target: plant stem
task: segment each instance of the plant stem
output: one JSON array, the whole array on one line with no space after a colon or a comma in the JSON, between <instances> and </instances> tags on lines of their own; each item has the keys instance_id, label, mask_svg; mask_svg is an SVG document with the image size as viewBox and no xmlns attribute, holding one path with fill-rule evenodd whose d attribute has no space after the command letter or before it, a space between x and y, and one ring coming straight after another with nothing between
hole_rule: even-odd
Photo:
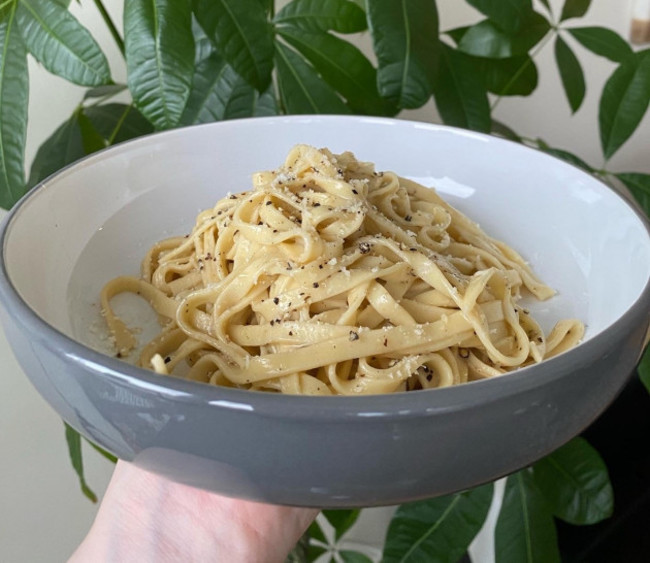
<instances>
[{"instance_id":1,"label":"plant stem","mask_svg":"<svg viewBox=\"0 0 650 563\"><path fill-rule=\"evenodd\" d=\"M612 179L614 176L612 173L607 170L603 168L603 169L593 171L592 174L602 180L611 184L612 183Z\"/></svg>"},{"instance_id":2,"label":"plant stem","mask_svg":"<svg viewBox=\"0 0 650 563\"><path fill-rule=\"evenodd\" d=\"M94 107L102 104L106 101L122 93L123 92L127 91L127 85L122 85L124 86L122 90L117 91L106 94L103 96L98 98L94 98L94 101L87 103L84 107Z\"/></svg>"},{"instance_id":3,"label":"plant stem","mask_svg":"<svg viewBox=\"0 0 650 563\"><path fill-rule=\"evenodd\" d=\"M125 48L124 41L120 35L110 15L103 4L102 0L94 0L95 4L110 32L118 47L122 55L125 56Z\"/></svg>"},{"instance_id":4,"label":"plant stem","mask_svg":"<svg viewBox=\"0 0 650 563\"><path fill-rule=\"evenodd\" d=\"M125 120L131 109L133 104L129 104L126 108L121 116L107 141L108 143L108 147L112 145L115 139Z\"/></svg>"},{"instance_id":5,"label":"plant stem","mask_svg":"<svg viewBox=\"0 0 650 563\"><path fill-rule=\"evenodd\" d=\"M533 61L532 56L525 60L525 61L515 73L508 82L500 95L499 99L507 95L510 89L518 78L520 77L523 72ZM497 106L496 101L490 110L493 110Z\"/></svg>"}]
</instances>

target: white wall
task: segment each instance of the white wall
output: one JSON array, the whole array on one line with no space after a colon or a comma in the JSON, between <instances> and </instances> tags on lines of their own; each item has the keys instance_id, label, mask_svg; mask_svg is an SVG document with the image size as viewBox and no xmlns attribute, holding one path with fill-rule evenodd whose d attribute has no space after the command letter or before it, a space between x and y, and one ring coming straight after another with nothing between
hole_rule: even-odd
<instances>
[{"instance_id":1,"label":"white wall","mask_svg":"<svg viewBox=\"0 0 650 563\"><path fill-rule=\"evenodd\" d=\"M0 475L0 562L63 561L88 529L95 509L79 492L75 476L68 464L62 424L26 381L10 356L6 343L0 333L0 450L2 454ZM572 118L560 85L550 43L539 55L540 87L530 99L506 99L498 106L497 117L528 137L540 136L552 145L572 150L595 166L601 165L597 124L598 94L615 65L585 53L579 46L575 49L585 68L588 90L584 106ZM39 144L70 114L81 99L84 90L48 74L32 62L30 66L31 83L27 157L30 162ZM650 144L650 115L646 117L641 127L609 165L612 170L650 171L647 149ZM116 81L125 81L125 71L118 52L91 2L72 2L71 9L93 32L108 54ZM627 37L631 1L594 0L587 19L582 25L607 25ZM466 23L479 16L463 2L456 0L439 0L443 30ZM105 489L112 466L91 452L87 454L89 483L100 493ZM413 112L405 112L404 117L422 120L438 120L432 104ZM117 21L121 20L121 0L109 0L107 5ZM359 538L365 541L372 535L372 525L366 522L359 531ZM551 0L557 14L560 10L561 0Z\"/></svg>"}]
</instances>

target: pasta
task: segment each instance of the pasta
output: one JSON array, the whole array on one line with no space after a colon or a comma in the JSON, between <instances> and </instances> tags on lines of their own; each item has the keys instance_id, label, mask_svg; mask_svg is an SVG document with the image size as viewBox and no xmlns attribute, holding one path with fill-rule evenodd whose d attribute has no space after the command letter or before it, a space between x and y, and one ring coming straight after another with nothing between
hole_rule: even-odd
<instances>
[{"instance_id":1,"label":"pasta","mask_svg":"<svg viewBox=\"0 0 650 563\"><path fill-rule=\"evenodd\" d=\"M189 379L224 386L293 394L340 395L374 394L442 387L496 376L559 354L578 343L585 329L579 320L560 320L547 337L533 317L518 302L525 291L543 301L555 293L541 282L515 250L487 236L476 224L442 200L436 192L390 172L376 172L372 164L358 161L351 153L337 155L305 145L294 146L279 170L255 173L252 190L223 198L214 208L200 213L190 235L164 240L153 246L143 260L141 277L119 277L106 284L101 295L102 310L120 357L128 355L138 345L132 331L113 313L111 298L126 291L145 297L162 320L162 330L140 353L139 364L163 374L181 375Z\"/></svg>"}]
</instances>

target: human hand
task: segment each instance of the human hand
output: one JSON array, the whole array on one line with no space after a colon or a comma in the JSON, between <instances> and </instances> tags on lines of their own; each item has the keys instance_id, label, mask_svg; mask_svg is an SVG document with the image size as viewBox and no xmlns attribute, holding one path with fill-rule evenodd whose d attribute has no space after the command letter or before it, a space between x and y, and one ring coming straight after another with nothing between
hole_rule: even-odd
<instances>
[{"instance_id":1,"label":"human hand","mask_svg":"<svg viewBox=\"0 0 650 563\"><path fill-rule=\"evenodd\" d=\"M318 513L317 509L296 508L270 505L229 498L173 482L123 461L119 461L90 532L70 560L75 563L109 561L123 562L220 561L231 563L283 562L300 537Z\"/></svg>"}]
</instances>

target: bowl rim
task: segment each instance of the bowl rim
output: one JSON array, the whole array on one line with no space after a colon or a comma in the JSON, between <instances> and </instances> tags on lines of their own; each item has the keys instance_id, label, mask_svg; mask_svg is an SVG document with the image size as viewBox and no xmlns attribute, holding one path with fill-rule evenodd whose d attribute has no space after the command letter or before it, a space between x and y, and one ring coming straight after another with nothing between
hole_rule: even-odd
<instances>
[{"instance_id":1,"label":"bowl rim","mask_svg":"<svg viewBox=\"0 0 650 563\"><path fill-rule=\"evenodd\" d=\"M103 149L69 164L36 184L10 209L0 224L0 302L14 321L22 324L32 337L50 351L93 370L96 376L103 376L146 390L174 397L176 401L196 403L232 410L251 411L264 416L299 419L338 419L349 422L351 417L362 420L380 417L384 419L435 415L444 412L458 412L475 405L498 401L562 377L583 363L582 358L602 355L609 347L612 333L627 333L644 324L647 329L650 306L650 276L636 300L611 324L573 349L540 363L522 368L498 377L442 388L414 392L344 396L314 396L277 394L216 386L175 377L164 376L97 351L81 343L45 321L22 297L12 281L7 270L5 250L12 226L28 203L49 187L52 181L68 174L71 170L105 158L107 153L115 154L130 150L133 144L148 143L150 139L182 135L189 129L231 127L237 122L257 122L344 121L386 123L444 131L498 143L509 143L523 150L531 150L571 167L621 200L643 225L650 239L650 221L636 203L579 167L540 150L500 137L439 124L391 118L364 116L298 115L245 118L191 126L153 133Z\"/></svg>"}]
</instances>

